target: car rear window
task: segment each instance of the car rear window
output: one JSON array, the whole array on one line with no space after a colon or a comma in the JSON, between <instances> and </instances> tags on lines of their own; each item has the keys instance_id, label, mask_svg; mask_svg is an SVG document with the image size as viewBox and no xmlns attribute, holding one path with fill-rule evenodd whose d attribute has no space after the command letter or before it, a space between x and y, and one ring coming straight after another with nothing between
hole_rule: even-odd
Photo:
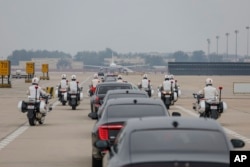
<instances>
[{"instance_id":1,"label":"car rear window","mask_svg":"<svg viewBox=\"0 0 250 167\"><path fill-rule=\"evenodd\" d=\"M124 89L131 89L131 86L127 85L116 85L112 86L111 85L107 86L101 86L98 90L98 94L106 94L108 90Z\"/></svg>"},{"instance_id":2,"label":"car rear window","mask_svg":"<svg viewBox=\"0 0 250 167\"><path fill-rule=\"evenodd\" d=\"M201 152L211 152L209 153L217 152L215 153L224 152L228 152L227 142L224 137L221 133L217 131L185 130L144 130L142 131L136 131L132 133L130 138L131 142L130 148L132 153L142 153L153 152L157 153L186 152L190 152L194 153Z\"/></svg>"},{"instance_id":3,"label":"car rear window","mask_svg":"<svg viewBox=\"0 0 250 167\"><path fill-rule=\"evenodd\" d=\"M156 116L161 116L166 115L166 113L164 107L160 105L144 104L136 104L130 105L132 104L126 105L128 104L123 104L121 105L112 105L108 107L107 112L108 118L130 118L137 117Z\"/></svg>"}]
</instances>

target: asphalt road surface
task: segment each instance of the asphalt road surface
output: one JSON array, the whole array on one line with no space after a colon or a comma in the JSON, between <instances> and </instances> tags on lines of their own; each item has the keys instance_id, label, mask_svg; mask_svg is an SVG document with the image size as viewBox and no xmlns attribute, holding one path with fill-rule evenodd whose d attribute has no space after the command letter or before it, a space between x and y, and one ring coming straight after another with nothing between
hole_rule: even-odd
<instances>
[{"instance_id":1,"label":"asphalt road surface","mask_svg":"<svg viewBox=\"0 0 250 167\"><path fill-rule=\"evenodd\" d=\"M0 88L0 167L53 167L58 166L62 167L66 166L77 167L91 167L91 130L95 121L90 119L87 115L90 111L89 97L87 95L87 88L94 73L75 73L79 81L83 87L84 99L75 111L69 105L63 106L54 98L49 101L53 104L53 110L47 114L44 125L38 125L31 128L28 124L26 114L19 112L17 108L18 101L27 99L26 92L30 83L25 83L24 79L12 79L12 88ZM233 94L233 82L250 82L250 77L244 76L210 76L214 81L214 86L218 87L223 85L222 96L222 100L228 104L228 109L218 120L224 128L230 138L241 138L247 143L243 150L250 150L250 113L249 109L250 105L250 94ZM196 92L205 85L205 79L209 76L175 76L181 87L182 94L174 106L170 106L170 112L177 111L181 113L183 117L192 117L199 116L192 109L192 104L195 100L192 95L193 92ZM41 80L40 85L45 88L48 87L55 87L60 80L61 73L50 73L50 80ZM157 87L163 80L165 74L147 74L155 90L154 98L157 98ZM136 75L124 75L123 78L136 84L142 79L141 73ZM67 73L68 79L72 73ZM38 77L43 75L38 73Z\"/></svg>"}]
</instances>

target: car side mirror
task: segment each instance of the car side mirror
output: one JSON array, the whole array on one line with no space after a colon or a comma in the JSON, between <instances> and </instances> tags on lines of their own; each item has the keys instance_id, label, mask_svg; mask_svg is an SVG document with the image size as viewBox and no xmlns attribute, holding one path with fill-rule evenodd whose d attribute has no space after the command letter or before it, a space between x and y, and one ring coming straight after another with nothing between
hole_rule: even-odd
<instances>
[{"instance_id":1,"label":"car side mirror","mask_svg":"<svg viewBox=\"0 0 250 167\"><path fill-rule=\"evenodd\" d=\"M92 119L96 119L97 121L98 117L98 116L96 112L92 112L88 114L88 117Z\"/></svg>"},{"instance_id":2,"label":"car side mirror","mask_svg":"<svg viewBox=\"0 0 250 167\"><path fill-rule=\"evenodd\" d=\"M177 112L172 112L172 116L181 116L181 113Z\"/></svg>"},{"instance_id":3,"label":"car side mirror","mask_svg":"<svg viewBox=\"0 0 250 167\"><path fill-rule=\"evenodd\" d=\"M239 139L231 139L231 142L234 148L241 148L245 146L245 142L243 140Z\"/></svg>"}]
</instances>

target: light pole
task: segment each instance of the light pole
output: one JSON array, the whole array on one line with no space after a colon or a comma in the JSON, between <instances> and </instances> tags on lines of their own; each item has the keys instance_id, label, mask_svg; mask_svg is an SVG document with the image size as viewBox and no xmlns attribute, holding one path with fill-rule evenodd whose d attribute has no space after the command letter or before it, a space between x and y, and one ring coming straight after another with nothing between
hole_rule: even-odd
<instances>
[{"instance_id":1,"label":"light pole","mask_svg":"<svg viewBox=\"0 0 250 167\"><path fill-rule=\"evenodd\" d=\"M219 36L216 36L217 44L217 57L218 55L218 44Z\"/></svg>"},{"instance_id":2,"label":"light pole","mask_svg":"<svg viewBox=\"0 0 250 167\"><path fill-rule=\"evenodd\" d=\"M228 58L228 39L229 33L224 34L226 35L226 55Z\"/></svg>"},{"instance_id":3,"label":"light pole","mask_svg":"<svg viewBox=\"0 0 250 167\"><path fill-rule=\"evenodd\" d=\"M249 54L248 50L249 51L248 49L249 47L249 29L250 27L248 26L246 27L247 31L247 58Z\"/></svg>"},{"instance_id":4,"label":"light pole","mask_svg":"<svg viewBox=\"0 0 250 167\"><path fill-rule=\"evenodd\" d=\"M209 38L207 39L208 45L208 58L210 62L210 39Z\"/></svg>"},{"instance_id":5,"label":"light pole","mask_svg":"<svg viewBox=\"0 0 250 167\"><path fill-rule=\"evenodd\" d=\"M240 32L237 30L235 30L236 37L236 41L235 54L235 63L237 60L237 34Z\"/></svg>"}]
</instances>

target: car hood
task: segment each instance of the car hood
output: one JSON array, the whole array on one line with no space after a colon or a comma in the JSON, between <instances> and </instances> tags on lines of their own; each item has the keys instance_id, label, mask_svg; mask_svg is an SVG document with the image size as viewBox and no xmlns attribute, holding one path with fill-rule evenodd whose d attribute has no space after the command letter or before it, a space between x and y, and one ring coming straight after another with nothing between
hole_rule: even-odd
<instances>
[{"instance_id":1,"label":"car hood","mask_svg":"<svg viewBox=\"0 0 250 167\"><path fill-rule=\"evenodd\" d=\"M215 163L229 164L230 159L229 154L223 153L194 153L188 152L186 153L140 153L132 154L131 157L131 161L132 163L149 162L174 162L172 163L179 162L197 162L201 163L203 162L210 163L208 162Z\"/></svg>"}]
</instances>

